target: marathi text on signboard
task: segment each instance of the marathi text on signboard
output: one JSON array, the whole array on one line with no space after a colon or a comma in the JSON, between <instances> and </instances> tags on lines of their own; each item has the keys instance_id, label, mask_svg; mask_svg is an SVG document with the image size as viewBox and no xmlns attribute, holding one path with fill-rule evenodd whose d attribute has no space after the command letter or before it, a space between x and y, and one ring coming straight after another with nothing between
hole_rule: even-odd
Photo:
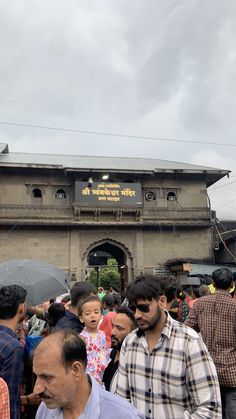
<instances>
[{"instance_id":1,"label":"marathi text on signboard","mask_svg":"<svg viewBox=\"0 0 236 419\"><path fill-rule=\"evenodd\" d=\"M108 205L123 205L142 206L142 200L141 185L136 183L116 183L94 182L91 187L85 182L75 181L75 202L77 203L93 205L99 205L103 204Z\"/></svg>"}]
</instances>

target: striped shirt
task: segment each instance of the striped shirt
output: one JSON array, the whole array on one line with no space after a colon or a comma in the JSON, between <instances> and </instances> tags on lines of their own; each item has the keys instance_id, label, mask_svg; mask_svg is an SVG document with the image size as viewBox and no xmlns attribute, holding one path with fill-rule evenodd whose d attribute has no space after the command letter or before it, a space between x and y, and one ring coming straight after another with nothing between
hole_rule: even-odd
<instances>
[{"instance_id":1,"label":"striped shirt","mask_svg":"<svg viewBox=\"0 0 236 419\"><path fill-rule=\"evenodd\" d=\"M149 419L182 419L186 418L203 419L221 419L221 403L219 385L215 367L211 358L202 340L195 331L174 320L167 313L167 320L162 332L161 337L150 354L145 332L138 329L127 336L122 346L120 355L116 394L130 400L133 405Z\"/></svg>"},{"instance_id":2,"label":"striped shirt","mask_svg":"<svg viewBox=\"0 0 236 419\"><path fill-rule=\"evenodd\" d=\"M230 387L236 387L236 300L232 298L228 291L217 289L214 295L205 296L198 299L191 310L187 319L186 324L198 332L200 332L205 343L212 357L216 367L220 384L221 386Z\"/></svg>"}]
</instances>

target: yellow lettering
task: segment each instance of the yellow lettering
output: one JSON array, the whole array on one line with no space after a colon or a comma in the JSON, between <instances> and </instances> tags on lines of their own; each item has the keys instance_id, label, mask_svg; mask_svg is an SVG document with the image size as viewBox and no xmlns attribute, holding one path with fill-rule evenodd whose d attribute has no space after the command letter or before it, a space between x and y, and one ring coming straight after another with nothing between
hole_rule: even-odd
<instances>
[{"instance_id":1,"label":"yellow lettering","mask_svg":"<svg viewBox=\"0 0 236 419\"><path fill-rule=\"evenodd\" d=\"M89 188L86 188L82 189L82 195L84 195L89 196L90 194L90 189Z\"/></svg>"},{"instance_id":2,"label":"yellow lettering","mask_svg":"<svg viewBox=\"0 0 236 419\"><path fill-rule=\"evenodd\" d=\"M127 188L123 190L122 189L121 193L124 197L125 196L135 197L135 191L130 189L131 188Z\"/></svg>"}]
</instances>

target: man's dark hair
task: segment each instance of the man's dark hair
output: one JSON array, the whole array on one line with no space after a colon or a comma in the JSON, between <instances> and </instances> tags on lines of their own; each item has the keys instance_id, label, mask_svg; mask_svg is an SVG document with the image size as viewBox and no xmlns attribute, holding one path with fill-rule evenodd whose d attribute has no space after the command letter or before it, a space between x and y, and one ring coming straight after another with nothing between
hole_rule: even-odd
<instances>
[{"instance_id":1,"label":"man's dark hair","mask_svg":"<svg viewBox=\"0 0 236 419\"><path fill-rule=\"evenodd\" d=\"M61 303L54 303L50 305L48 309L48 313L47 320L49 321L50 325L51 326L55 326L56 324L59 320L61 318L65 315L65 308L63 304Z\"/></svg>"},{"instance_id":2,"label":"man's dark hair","mask_svg":"<svg viewBox=\"0 0 236 419\"><path fill-rule=\"evenodd\" d=\"M98 293L97 292L96 287L92 284L93 283L80 281L81 282L76 282L73 286L70 291L71 297L71 305L74 307L76 307L79 301L82 297L85 297L93 293L94 294Z\"/></svg>"},{"instance_id":3,"label":"man's dark hair","mask_svg":"<svg viewBox=\"0 0 236 419\"><path fill-rule=\"evenodd\" d=\"M0 319L9 320L7 319L12 319L17 313L18 308L20 304L25 303L27 292L25 289L18 285L11 285L7 286L4 286L0 288Z\"/></svg>"},{"instance_id":4,"label":"man's dark hair","mask_svg":"<svg viewBox=\"0 0 236 419\"><path fill-rule=\"evenodd\" d=\"M216 288L227 290L231 285L233 281L233 274L231 270L227 268L219 268L221 269L214 270L212 274L212 278L214 283L215 283Z\"/></svg>"},{"instance_id":5,"label":"man's dark hair","mask_svg":"<svg viewBox=\"0 0 236 419\"><path fill-rule=\"evenodd\" d=\"M113 294L109 294L105 295L102 299L102 302L108 307L111 309L114 307L115 303L114 297Z\"/></svg>"},{"instance_id":6,"label":"man's dark hair","mask_svg":"<svg viewBox=\"0 0 236 419\"><path fill-rule=\"evenodd\" d=\"M134 312L127 307L121 307L116 310L117 315L118 314L125 314L132 322L135 329L137 327L137 323L134 315Z\"/></svg>"},{"instance_id":7,"label":"man's dark hair","mask_svg":"<svg viewBox=\"0 0 236 419\"><path fill-rule=\"evenodd\" d=\"M138 299L142 299L151 301L153 299L159 298L160 296L164 294L160 279L156 276L150 275L143 275L139 276L132 282L128 285L126 294L128 299L131 303L136 303Z\"/></svg>"},{"instance_id":8,"label":"man's dark hair","mask_svg":"<svg viewBox=\"0 0 236 419\"><path fill-rule=\"evenodd\" d=\"M116 292L112 294L114 301L114 305L120 307L122 302L122 300L120 294L117 292Z\"/></svg>"},{"instance_id":9,"label":"man's dark hair","mask_svg":"<svg viewBox=\"0 0 236 419\"><path fill-rule=\"evenodd\" d=\"M163 294L166 296L167 300L168 303L172 302L176 297L176 294L178 286L178 282L175 276L171 275L162 275L158 276L159 280L160 280Z\"/></svg>"},{"instance_id":10,"label":"man's dark hair","mask_svg":"<svg viewBox=\"0 0 236 419\"><path fill-rule=\"evenodd\" d=\"M100 305L101 311L102 313L102 304L98 296L94 295L90 295L88 296L80 299L78 305L78 314L81 315L82 315L83 309L84 304L91 302L98 302Z\"/></svg>"},{"instance_id":11,"label":"man's dark hair","mask_svg":"<svg viewBox=\"0 0 236 419\"><path fill-rule=\"evenodd\" d=\"M59 347L61 347L61 356L62 364L67 371L76 360L82 363L85 369L87 365L87 356L86 345L83 339L79 337L78 333L71 330L64 330L56 331L51 334L47 337L46 337L39 343L34 352L35 353L40 350L40 346L44 344L45 340L50 339L55 339L58 343Z\"/></svg>"}]
</instances>

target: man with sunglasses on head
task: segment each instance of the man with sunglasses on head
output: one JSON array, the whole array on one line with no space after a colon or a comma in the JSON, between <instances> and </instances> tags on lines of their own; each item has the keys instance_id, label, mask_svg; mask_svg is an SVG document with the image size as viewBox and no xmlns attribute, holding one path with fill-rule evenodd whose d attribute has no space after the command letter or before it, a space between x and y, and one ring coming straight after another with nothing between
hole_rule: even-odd
<instances>
[{"instance_id":1,"label":"man with sunglasses on head","mask_svg":"<svg viewBox=\"0 0 236 419\"><path fill-rule=\"evenodd\" d=\"M136 278L128 287L127 294L130 303L134 304L135 316L138 325L138 329L130 333L124 341L121 349L117 382L116 394L130 400L133 405L149 419L198 419L221 419L221 403L219 385L215 367L211 358L201 338L196 332L171 318L165 310L167 300L163 290L163 278L145 275Z\"/></svg>"}]
</instances>

